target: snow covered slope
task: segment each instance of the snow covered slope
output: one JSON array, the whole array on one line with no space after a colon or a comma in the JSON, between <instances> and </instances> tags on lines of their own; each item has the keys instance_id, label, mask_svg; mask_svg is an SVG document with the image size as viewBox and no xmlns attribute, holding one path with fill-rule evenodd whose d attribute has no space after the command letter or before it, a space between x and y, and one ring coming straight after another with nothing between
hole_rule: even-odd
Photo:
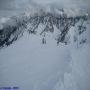
<instances>
[{"instance_id":1,"label":"snow covered slope","mask_svg":"<svg viewBox=\"0 0 90 90\"><path fill-rule=\"evenodd\" d=\"M47 13L45 12L44 17L43 14L44 12L40 11L41 13L40 12L37 16L37 13L33 13L36 15L29 17L29 16L25 14L21 16L15 17L11 17L11 18L8 22L4 23L2 29L1 27L0 36L0 48L1 46L0 55L0 87L4 87L9 86L14 87L12 86L17 86L22 90L90 90L90 84L89 86L90 80L90 69L89 71L90 65L90 54L89 56L90 50L90 22L87 18L87 15L81 16L67 17L66 14L60 14L61 20L60 18L60 23L56 18L60 17L59 16L56 12L56 10L53 14L52 12ZM70 42L68 45L63 44L67 42L66 41ZM12 40L15 40L16 42L11 43ZM68 30L68 34L65 33L64 31L66 31ZM7 41L7 35L8 36L9 36L10 34L10 36ZM63 9L59 11L63 13ZM60 39L65 36L65 39ZM60 45L57 46L57 41ZM37 28L37 26L39 22L39 26ZM69 25L71 25L69 29L68 29ZM43 17L42 20L41 21L41 17ZM42 33L45 31L44 35ZM34 33L33 29L34 30L36 31ZM4 34L6 37L3 37ZM65 42L61 42L64 40ZM44 43L43 45L42 43L43 41ZM59 23L55 22L58 21ZM26 33L29 32L30 34ZM41 42L41 38L42 40L42 42ZM66 28L67 25L67 30ZM53 30L54 27L54 32ZM57 38L58 35L58 40ZM6 47L4 48L1 47Z\"/></svg>"}]
</instances>

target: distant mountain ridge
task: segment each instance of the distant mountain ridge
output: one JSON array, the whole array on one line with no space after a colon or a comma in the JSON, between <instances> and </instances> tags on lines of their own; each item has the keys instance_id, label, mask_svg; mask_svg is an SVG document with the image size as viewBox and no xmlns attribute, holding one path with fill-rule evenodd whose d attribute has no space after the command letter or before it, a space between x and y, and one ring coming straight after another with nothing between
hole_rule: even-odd
<instances>
[{"instance_id":1,"label":"distant mountain ridge","mask_svg":"<svg viewBox=\"0 0 90 90\"><path fill-rule=\"evenodd\" d=\"M68 42L67 38L68 39L67 35L71 27L75 27L76 26L78 27L77 32L78 30L79 35L86 31L87 27L84 24L84 22L87 22L90 18L88 14L80 15L72 16L68 16L67 12L66 14L64 10L65 9L57 9L57 12L43 11L45 10L41 9L40 10L33 13L31 12L29 12L33 14L28 14L26 13L19 16L14 16L9 19L9 20L2 24L4 28L0 29L0 48L5 47L3 46L8 46L21 37L25 31L29 32L29 34L37 34L38 31L37 30L39 26L39 25L43 25L44 28L42 30L39 34L42 36L42 42L43 44L46 43L45 36L46 38L46 33L50 33L49 32L53 33L55 30L55 26L58 30L58 34L56 39L57 43L57 44L62 43L63 43L67 44ZM79 25L77 24L78 22L79 24Z\"/></svg>"}]
</instances>

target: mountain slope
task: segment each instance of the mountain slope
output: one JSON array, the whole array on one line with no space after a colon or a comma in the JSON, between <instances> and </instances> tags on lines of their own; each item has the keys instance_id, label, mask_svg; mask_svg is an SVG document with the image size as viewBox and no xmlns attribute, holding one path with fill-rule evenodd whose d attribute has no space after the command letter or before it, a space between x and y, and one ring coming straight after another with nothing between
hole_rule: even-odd
<instances>
[{"instance_id":1,"label":"mountain slope","mask_svg":"<svg viewBox=\"0 0 90 90\"><path fill-rule=\"evenodd\" d=\"M0 30L0 49L1 47L0 54L0 87L4 87L9 86L11 87L16 86L20 88L20 90L90 90L90 84L89 86L90 80L90 69L89 71L90 65L90 54L89 56L90 50L90 22L89 17L88 15L72 16L68 17L66 13L61 8L60 12L58 11L59 14L40 10L38 13L36 11L34 14L30 15L25 14L20 16L12 17L5 23L2 24L2 28ZM48 43L46 45L42 45L46 43ZM10 46L6 48L3 48L7 46ZM60 45L56 45L60 43ZM42 44L41 42L42 39ZM16 41L15 43L13 42Z\"/></svg>"},{"instance_id":2,"label":"mountain slope","mask_svg":"<svg viewBox=\"0 0 90 90\"><path fill-rule=\"evenodd\" d=\"M57 39L56 37L57 43L58 45L61 42L67 44L68 39L67 41L67 39L68 33L71 27L76 26L77 26L77 32L79 32L79 34L83 33L86 29L86 25L85 27L84 22L87 22L89 18L89 16L87 14L82 16L75 16L71 17L73 16L68 17L67 14L67 12L66 14L62 8L62 10L58 10L58 12L62 12L60 14L53 12L55 13L43 11L41 8L40 11L34 13L34 14L27 16L26 14L24 15L19 16L15 17L11 17L11 19L7 21L7 22L3 24L3 28L0 31L0 47L2 47L7 46L11 44L15 41L24 34L22 33L26 31L27 31L31 34L36 34L40 31L37 31L38 27L41 25L43 25L43 27L40 33L38 33L42 36L43 36L42 42L44 43L47 32L53 32L51 33L55 32L55 27L57 28L58 32ZM77 24L78 22L79 24L79 25Z\"/></svg>"}]
</instances>

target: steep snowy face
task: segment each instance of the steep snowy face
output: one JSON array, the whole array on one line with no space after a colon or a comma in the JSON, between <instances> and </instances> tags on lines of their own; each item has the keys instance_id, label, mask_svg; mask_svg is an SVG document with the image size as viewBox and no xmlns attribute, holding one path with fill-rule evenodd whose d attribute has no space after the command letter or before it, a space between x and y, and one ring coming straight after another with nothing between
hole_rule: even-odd
<instances>
[{"instance_id":1,"label":"steep snowy face","mask_svg":"<svg viewBox=\"0 0 90 90\"><path fill-rule=\"evenodd\" d=\"M77 31L79 36L81 34L87 29L87 28L85 24L83 24L89 20L89 16L88 14L72 16L68 16L68 15L65 11L64 9L54 9L53 8L54 12L50 11L44 11L43 9L39 9L39 10L33 13L34 14L27 15L27 13L24 14L20 16L12 17L7 21L8 22L3 23L3 28L0 29L0 48L5 47L3 46L7 46L11 44L22 36L25 31L28 31L30 35L31 34L40 34L38 35L42 36L42 43L46 43L46 40L45 39L48 33L51 32L51 33L56 32L58 31L58 33L55 39L56 39L58 45L60 42L63 43L67 44L69 40L70 36L68 35L71 27L77 27L76 33ZM41 25L42 27L41 31L39 30L38 32L38 27L39 29ZM83 41L81 42L83 42L87 41L85 40ZM57 28L57 31L56 30Z\"/></svg>"}]
</instances>

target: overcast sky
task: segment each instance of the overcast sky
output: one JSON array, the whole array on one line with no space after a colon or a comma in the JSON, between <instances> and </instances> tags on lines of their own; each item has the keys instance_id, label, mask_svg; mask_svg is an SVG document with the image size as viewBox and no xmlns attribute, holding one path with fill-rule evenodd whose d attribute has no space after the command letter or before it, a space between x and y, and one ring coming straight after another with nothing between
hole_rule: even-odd
<instances>
[{"instance_id":1,"label":"overcast sky","mask_svg":"<svg viewBox=\"0 0 90 90\"><path fill-rule=\"evenodd\" d=\"M0 9L5 9L3 10L8 9L8 10L11 9L21 9L25 8L30 5L38 3L39 4L43 5L50 4L54 4L52 3L64 6L70 6L68 7L78 6L89 7L90 3L90 0L32 0L34 1L28 0L0 0Z\"/></svg>"}]
</instances>

